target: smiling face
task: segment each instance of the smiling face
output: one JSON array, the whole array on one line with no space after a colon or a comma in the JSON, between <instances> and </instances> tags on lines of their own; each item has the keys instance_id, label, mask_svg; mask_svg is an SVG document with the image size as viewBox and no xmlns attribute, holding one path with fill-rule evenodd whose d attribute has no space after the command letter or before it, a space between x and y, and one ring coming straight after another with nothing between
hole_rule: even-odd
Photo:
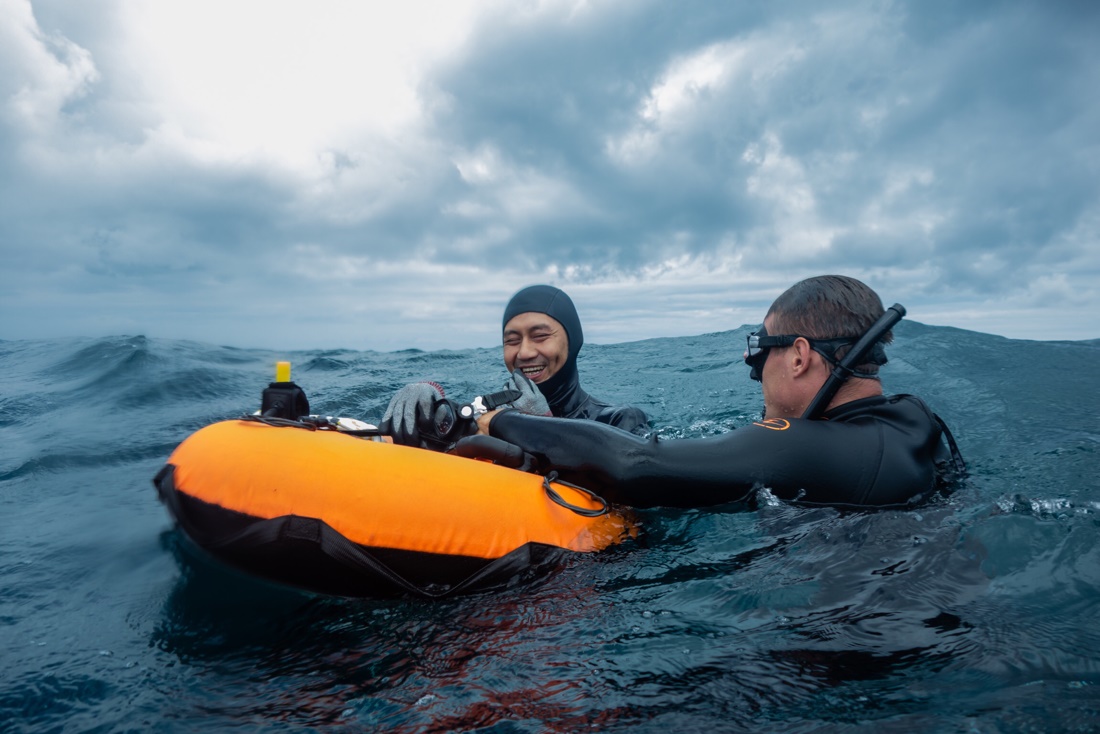
<instances>
[{"instance_id":1,"label":"smiling face","mask_svg":"<svg viewBox=\"0 0 1100 734\"><path fill-rule=\"evenodd\" d=\"M517 315L505 324L503 335L503 349L505 365L510 372L518 369L535 383L543 383L558 372L568 359L568 336L562 325L550 316L537 312L526 312Z\"/></svg>"}]
</instances>

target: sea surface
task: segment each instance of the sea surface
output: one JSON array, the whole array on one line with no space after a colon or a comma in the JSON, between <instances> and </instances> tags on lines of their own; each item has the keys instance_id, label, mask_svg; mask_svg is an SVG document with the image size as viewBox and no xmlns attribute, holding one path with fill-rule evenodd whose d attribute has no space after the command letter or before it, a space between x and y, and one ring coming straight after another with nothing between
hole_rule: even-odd
<instances>
[{"instance_id":1,"label":"sea surface","mask_svg":"<svg viewBox=\"0 0 1100 734\"><path fill-rule=\"evenodd\" d=\"M747 513L731 507L644 511L638 538L599 553L571 555L543 576L487 592L435 601L416 598L355 600L312 595L253 579L190 552L150 482L179 441L206 424L256 410L277 360L289 360L316 413L378 420L394 391L412 380L435 379L457 400L500 389L506 376L498 349L429 352L269 351L134 336L42 341L0 341L0 733L20 732L723 732L1029 732L1100 731L1100 342L1022 341L904 321L883 374L887 391L921 394L952 427L970 467L970 478L949 497L915 511L848 513L773 503ZM665 441L733 431L758 417L762 398L741 359L747 327L723 333L584 347L579 363L584 384L596 397L643 407Z\"/></svg>"}]
</instances>

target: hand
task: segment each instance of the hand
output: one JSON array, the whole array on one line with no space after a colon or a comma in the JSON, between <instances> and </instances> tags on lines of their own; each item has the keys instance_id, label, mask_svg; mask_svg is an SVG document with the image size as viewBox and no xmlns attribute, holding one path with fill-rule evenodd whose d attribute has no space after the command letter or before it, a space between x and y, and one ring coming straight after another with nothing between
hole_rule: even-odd
<instances>
[{"instance_id":1,"label":"hand","mask_svg":"<svg viewBox=\"0 0 1100 734\"><path fill-rule=\"evenodd\" d=\"M417 426L418 420L430 416L435 401L444 397L444 391L438 384L430 382L420 382L407 385L397 392L391 400L380 426L381 430L393 437L395 443L410 446L420 446L419 430Z\"/></svg>"},{"instance_id":2,"label":"hand","mask_svg":"<svg viewBox=\"0 0 1100 734\"><path fill-rule=\"evenodd\" d=\"M492 419L501 411L498 410L494 410L477 416L476 422L478 430L476 434L480 435L491 436L490 427Z\"/></svg>"},{"instance_id":3,"label":"hand","mask_svg":"<svg viewBox=\"0 0 1100 734\"><path fill-rule=\"evenodd\" d=\"M513 408L525 414L544 416L551 416L552 412L545 398L536 385L518 369L513 371L511 376L506 382L504 386L506 390L514 390L519 392L520 396L511 402L502 406Z\"/></svg>"}]
</instances>

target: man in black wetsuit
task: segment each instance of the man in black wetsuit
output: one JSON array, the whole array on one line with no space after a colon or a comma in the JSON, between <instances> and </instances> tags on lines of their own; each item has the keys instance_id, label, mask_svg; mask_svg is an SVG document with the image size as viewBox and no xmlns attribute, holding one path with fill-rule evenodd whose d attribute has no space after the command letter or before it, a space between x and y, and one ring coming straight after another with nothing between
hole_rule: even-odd
<instances>
[{"instance_id":1,"label":"man in black wetsuit","mask_svg":"<svg viewBox=\"0 0 1100 734\"><path fill-rule=\"evenodd\" d=\"M547 401L551 413L555 417L592 420L641 435L648 433L647 416L635 406L613 406L592 397L581 387L577 367L577 356L583 344L583 333L579 317L571 298L560 289L546 285L535 285L523 289L514 295L505 308L503 319L504 362L511 373L517 370L533 381Z\"/></svg>"},{"instance_id":2,"label":"man in black wetsuit","mask_svg":"<svg viewBox=\"0 0 1100 734\"><path fill-rule=\"evenodd\" d=\"M965 468L947 428L919 398L909 395L884 396L877 372L886 361L884 345L893 338L889 329L905 312L899 304L886 311L876 293L859 281L845 276L821 276L800 282L781 295L770 307L762 329L749 336L745 360L751 368L750 376L762 382L766 418L718 437L657 442L609 430L597 424L571 425L510 410L489 412L479 419L479 431L513 444L534 457L542 471L557 471L561 479L587 487L611 501L638 507L712 505L753 499L756 488L765 487L782 500L856 508L913 506L935 494L950 470L961 473Z\"/></svg>"},{"instance_id":3,"label":"man in black wetsuit","mask_svg":"<svg viewBox=\"0 0 1100 734\"><path fill-rule=\"evenodd\" d=\"M510 300L505 309L502 322L504 362L513 376L506 387L514 388L523 394L513 405L522 412L563 418L595 421L638 435L647 435L648 420L644 412L634 406L614 406L591 397L581 386L577 366L577 357L583 344L583 333L577 310L568 295L558 288L547 285L534 285L520 290ZM443 390L437 383L421 382L406 386L393 397L383 419L382 427L399 444L420 445L421 438L418 424L431 412L435 403L444 397Z\"/></svg>"}]
</instances>

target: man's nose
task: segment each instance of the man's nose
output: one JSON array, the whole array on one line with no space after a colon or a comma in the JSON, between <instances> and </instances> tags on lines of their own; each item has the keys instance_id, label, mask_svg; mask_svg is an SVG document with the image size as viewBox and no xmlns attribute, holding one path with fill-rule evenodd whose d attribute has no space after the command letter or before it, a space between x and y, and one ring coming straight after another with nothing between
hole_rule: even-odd
<instances>
[{"instance_id":1,"label":"man's nose","mask_svg":"<svg viewBox=\"0 0 1100 734\"><path fill-rule=\"evenodd\" d=\"M520 344L519 350L517 354L517 358L522 359L527 359L537 357L538 353L532 340L525 338L523 338Z\"/></svg>"}]
</instances>

